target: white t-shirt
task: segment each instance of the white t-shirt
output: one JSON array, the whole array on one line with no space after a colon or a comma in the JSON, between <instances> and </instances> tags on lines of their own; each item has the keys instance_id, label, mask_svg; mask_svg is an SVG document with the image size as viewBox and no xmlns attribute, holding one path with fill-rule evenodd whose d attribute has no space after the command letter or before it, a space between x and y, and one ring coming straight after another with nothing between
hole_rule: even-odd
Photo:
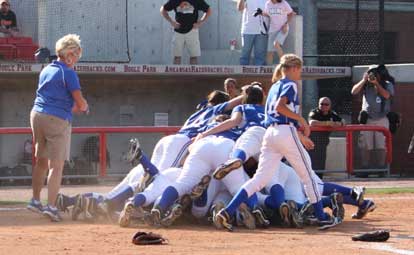
<instances>
[{"instance_id":1,"label":"white t-shirt","mask_svg":"<svg viewBox=\"0 0 414 255\"><path fill-rule=\"evenodd\" d=\"M254 17L253 14L256 12L257 8L264 10L265 6L266 0L245 0L245 9L243 10L242 19L241 33L244 34L261 34L261 27L260 20L259 16Z\"/></svg>"},{"instance_id":2,"label":"white t-shirt","mask_svg":"<svg viewBox=\"0 0 414 255\"><path fill-rule=\"evenodd\" d=\"M274 3L270 0L267 0L264 11L270 15L270 22L269 33L276 32L280 30L281 30L282 26L287 22L287 18L288 14L292 13L293 11L291 7L288 2L284 0L280 3Z\"/></svg>"}]
</instances>

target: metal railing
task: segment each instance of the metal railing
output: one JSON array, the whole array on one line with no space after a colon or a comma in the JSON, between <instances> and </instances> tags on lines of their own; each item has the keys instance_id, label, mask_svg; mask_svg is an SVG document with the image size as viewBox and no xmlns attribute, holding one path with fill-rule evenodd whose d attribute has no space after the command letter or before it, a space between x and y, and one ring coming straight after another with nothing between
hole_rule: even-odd
<instances>
[{"instance_id":1,"label":"metal railing","mask_svg":"<svg viewBox=\"0 0 414 255\"><path fill-rule=\"evenodd\" d=\"M97 134L99 137L99 175L96 177L103 177L107 176L107 160L106 156L107 146L107 135L115 133L161 133L166 135L175 133L181 128L176 126L164 127L132 126L125 126L123 127L72 127L72 134ZM344 170L349 176L358 171L364 171L362 170L354 170L354 156L353 133L361 131L374 131L381 132L384 134L386 141L386 151L387 149L386 160L388 166L386 170L389 175L389 166L392 160L392 137L390 131L386 128L377 126L365 125L346 125L341 127L311 127L311 131L324 132L335 132L333 131L345 132L346 144L346 169ZM12 135L21 134L31 134L31 128L22 128L10 127L8 128L0 128L0 135L14 134ZM6 177L0 177L0 179L24 179L22 178L30 179L30 176L25 177L19 176L8 176ZM33 149L32 154L32 165L34 165L35 159Z\"/></svg>"}]
</instances>

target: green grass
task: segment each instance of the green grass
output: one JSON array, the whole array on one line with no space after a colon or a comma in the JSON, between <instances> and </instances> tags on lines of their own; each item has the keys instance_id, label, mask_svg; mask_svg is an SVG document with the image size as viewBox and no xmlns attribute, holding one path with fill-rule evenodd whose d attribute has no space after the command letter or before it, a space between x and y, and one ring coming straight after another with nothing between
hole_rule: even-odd
<instances>
[{"instance_id":1,"label":"green grass","mask_svg":"<svg viewBox=\"0 0 414 255\"><path fill-rule=\"evenodd\" d=\"M17 205L26 205L27 203L27 201L0 201L0 206L9 206L14 205L12 206Z\"/></svg>"},{"instance_id":2,"label":"green grass","mask_svg":"<svg viewBox=\"0 0 414 255\"><path fill-rule=\"evenodd\" d=\"M414 187L392 187L390 188L367 188L367 194L391 194L408 193L414 193Z\"/></svg>"}]
</instances>

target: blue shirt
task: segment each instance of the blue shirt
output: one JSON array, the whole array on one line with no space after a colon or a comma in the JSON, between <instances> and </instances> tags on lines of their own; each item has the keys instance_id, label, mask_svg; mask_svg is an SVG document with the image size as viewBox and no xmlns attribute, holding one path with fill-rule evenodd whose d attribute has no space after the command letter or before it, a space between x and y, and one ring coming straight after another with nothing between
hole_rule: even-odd
<instances>
[{"instance_id":1,"label":"blue shirt","mask_svg":"<svg viewBox=\"0 0 414 255\"><path fill-rule=\"evenodd\" d=\"M44 68L40 74L39 79L38 88L36 92L36 96L32 110L38 112L52 115L71 122L72 120L72 109L74 104L74 100L72 96L73 91L81 89L78 77L75 71L66 66L64 63L58 61L55 61Z\"/></svg>"},{"instance_id":2,"label":"blue shirt","mask_svg":"<svg viewBox=\"0 0 414 255\"><path fill-rule=\"evenodd\" d=\"M212 136L223 137L230 139L234 141L238 139L241 135L243 132L243 130L237 127L235 127L230 129L214 134ZM212 128L221 123L219 122L213 122L208 124L199 130L201 131L199 132L203 132Z\"/></svg>"},{"instance_id":3,"label":"blue shirt","mask_svg":"<svg viewBox=\"0 0 414 255\"><path fill-rule=\"evenodd\" d=\"M276 111L276 103L280 97L286 97L288 101L286 106L293 112L299 114L299 99L297 87L296 83L290 79L284 78L273 84L269 92L265 108L265 126L267 127L275 123L280 124L289 124L291 123L297 126L297 121L281 114Z\"/></svg>"},{"instance_id":4,"label":"blue shirt","mask_svg":"<svg viewBox=\"0 0 414 255\"><path fill-rule=\"evenodd\" d=\"M239 112L242 114L242 121L238 128L240 128L243 132L250 127L255 126L264 126L264 121L265 117L264 112L264 107L260 105L248 104L242 104L244 105L239 105L234 108L232 114Z\"/></svg>"},{"instance_id":5,"label":"blue shirt","mask_svg":"<svg viewBox=\"0 0 414 255\"><path fill-rule=\"evenodd\" d=\"M198 133L203 132L199 130L201 130L216 116L224 113L224 111L228 104L228 102L224 102L226 103L219 104L215 106L207 106L204 108L196 112L189 117L182 127L178 132L179 134L183 134L189 136L187 137L191 138L195 137Z\"/></svg>"}]
</instances>

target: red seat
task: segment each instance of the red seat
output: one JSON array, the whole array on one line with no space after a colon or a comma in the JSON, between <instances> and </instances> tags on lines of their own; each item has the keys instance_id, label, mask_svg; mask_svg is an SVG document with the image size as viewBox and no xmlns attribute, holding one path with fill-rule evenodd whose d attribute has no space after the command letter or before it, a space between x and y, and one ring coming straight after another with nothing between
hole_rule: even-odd
<instances>
[{"instance_id":1,"label":"red seat","mask_svg":"<svg viewBox=\"0 0 414 255\"><path fill-rule=\"evenodd\" d=\"M7 44L7 38L1 37L0 38L0 44Z\"/></svg>"},{"instance_id":2,"label":"red seat","mask_svg":"<svg viewBox=\"0 0 414 255\"><path fill-rule=\"evenodd\" d=\"M12 60L16 58L16 46L8 44L4 44L0 45L0 59L8 60Z\"/></svg>"},{"instance_id":3,"label":"red seat","mask_svg":"<svg viewBox=\"0 0 414 255\"><path fill-rule=\"evenodd\" d=\"M5 39L7 39L7 43L9 44L20 45L24 45L33 44L33 41L31 37L9 37Z\"/></svg>"},{"instance_id":4,"label":"red seat","mask_svg":"<svg viewBox=\"0 0 414 255\"><path fill-rule=\"evenodd\" d=\"M16 45L16 58L21 60L34 61L35 59L34 54L38 47L37 45L29 44L27 45Z\"/></svg>"}]
</instances>

